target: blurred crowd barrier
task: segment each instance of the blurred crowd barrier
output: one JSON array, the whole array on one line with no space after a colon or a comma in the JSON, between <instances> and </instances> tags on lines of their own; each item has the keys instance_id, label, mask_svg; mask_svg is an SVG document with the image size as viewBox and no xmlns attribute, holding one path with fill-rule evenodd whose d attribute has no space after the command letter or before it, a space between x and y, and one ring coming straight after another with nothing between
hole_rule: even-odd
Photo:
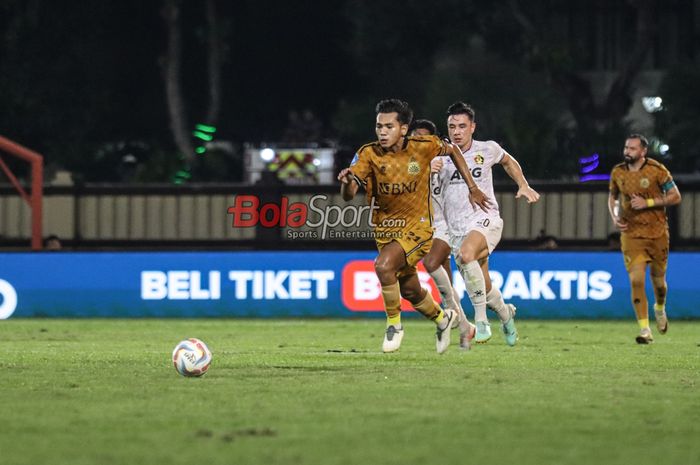
<instances>
[{"instance_id":1,"label":"blurred crowd barrier","mask_svg":"<svg viewBox=\"0 0 700 465\"><path fill-rule=\"evenodd\" d=\"M46 187L44 194L43 223L44 236L57 235L65 246L75 249L108 247L121 248L204 247L224 248L231 247L267 249L304 247L337 248L364 248L373 244L367 219L354 216L366 202L364 195L358 195L350 204L341 200L338 186L254 185L232 185L191 184L178 186L166 185L99 185ZM542 195L541 201L533 205L514 198L515 188L510 184L496 186L496 193L504 223L502 247L531 247L538 236L555 239L557 246L606 247L613 229L607 209L607 184L559 184L533 185ZM683 197L682 204L669 210L670 227L673 247L700 248L700 183L679 184ZM29 208L10 186L0 186L0 248L28 248L31 230ZM254 226L250 215L231 211L238 199L255 199L244 204L249 212L269 204L265 211L266 222L259 221ZM294 220L291 205L307 205L308 217L303 226L288 224L287 220ZM239 226L233 226L238 213L239 222Z\"/></svg>"}]
</instances>

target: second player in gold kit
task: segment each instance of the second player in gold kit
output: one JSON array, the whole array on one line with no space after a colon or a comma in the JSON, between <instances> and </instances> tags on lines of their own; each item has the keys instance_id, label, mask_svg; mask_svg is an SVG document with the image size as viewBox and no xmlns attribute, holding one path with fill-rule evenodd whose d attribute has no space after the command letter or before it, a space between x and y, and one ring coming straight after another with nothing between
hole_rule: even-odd
<instances>
[{"instance_id":1,"label":"second player in gold kit","mask_svg":"<svg viewBox=\"0 0 700 465\"><path fill-rule=\"evenodd\" d=\"M681 195L670 174L663 164L647 157L648 140L641 134L632 134L626 139L624 149L624 161L613 168L610 181L609 209L612 220L621 233L621 247L625 264L630 280L633 307L641 330L635 341L641 344L647 344L653 341L653 335L649 326L648 303L645 291L646 270L649 265L655 296L654 308L657 328L662 335L668 331L668 321L665 307L667 292L666 274L669 246L669 236L665 208L680 203Z\"/></svg>"}]
</instances>

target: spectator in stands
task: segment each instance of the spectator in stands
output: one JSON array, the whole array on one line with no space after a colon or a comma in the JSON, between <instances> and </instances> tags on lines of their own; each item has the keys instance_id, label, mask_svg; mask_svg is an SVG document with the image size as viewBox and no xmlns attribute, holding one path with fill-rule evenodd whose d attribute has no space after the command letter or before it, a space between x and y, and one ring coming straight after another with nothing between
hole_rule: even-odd
<instances>
[{"instance_id":1,"label":"spectator in stands","mask_svg":"<svg viewBox=\"0 0 700 465\"><path fill-rule=\"evenodd\" d=\"M535 248L542 250L556 250L558 247L558 243L555 236L546 234L545 230L543 228L535 240Z\"/></svg>"},{"instance_id":2,"label":"spectator in stands","mask_svg":"<svg viewBox=\"0 0 700 465\"><path fill-rule=\"evenodd\" d=\"M60 238L56 235L52 234L47 237L44 241L44 249L48 251L54 251L62 249L62 244Z\"/></svg>"},{"instance_id":3,"label":"spectator in stands","mask_svg":"<svg viewBox=\"0 0 700 465\"><path fill-rule=\"evenodd\" d=\"M621 244L621 236L620 232L613 232L608 235L608 249L611 250L616 250L614 251L620 250Z\"/></svg>"}]
</instances>

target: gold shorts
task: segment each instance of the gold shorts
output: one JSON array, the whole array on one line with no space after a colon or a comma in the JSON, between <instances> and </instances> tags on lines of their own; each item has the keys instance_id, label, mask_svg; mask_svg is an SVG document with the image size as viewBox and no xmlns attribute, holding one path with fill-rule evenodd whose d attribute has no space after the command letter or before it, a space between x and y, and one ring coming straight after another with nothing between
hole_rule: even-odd
<instances>
[{"instance_id":1,"label":"gold shorts","mask_svg":"<svg viewBox=\"0 0 700 465\"><path fill-rule=\"evenodd\" d=\"M429 251L432 245L433 234L432 230L422 230L420 231L410 231L397 235L388 234L384 235L378 234L375 237L376 244L379 251L386 245L392 242L396 242L401 246L405 253L407 265L397 273L398 278L417 274L416 267L418 263Z\"/></svg>"},{"instance_id":2,"label":"gold shorts","mask_svg":"<svg viewBox=\"0 0 700 465\"><path fill-rule=\"evenodd\" d=\"M665 273L667 268L669 248L669 236L667 232L658 238L651 239L628 237L624 232L621 236L621 248L623 255L626 269L629 272L632 266L643 263L646 264L651 264L653 270Z\"/></svg>"}]
</instances>

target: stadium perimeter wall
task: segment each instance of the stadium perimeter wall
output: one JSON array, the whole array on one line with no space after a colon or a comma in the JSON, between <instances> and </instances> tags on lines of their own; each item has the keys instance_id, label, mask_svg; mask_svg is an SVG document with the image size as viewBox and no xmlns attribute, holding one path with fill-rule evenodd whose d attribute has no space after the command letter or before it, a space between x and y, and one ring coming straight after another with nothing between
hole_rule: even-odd
<instances>
[{"instance_id":1,"label":"stadium perimeter wall","mask_svg":"<svg viewBox=\"0 0 700 465\"><path fill-rule=\"evenodd\" d=\"M383 317L380 289L373 267L374 252L124 252L68 252L0 253L0 319L23 317L298 317ZM492 279L507 300L518 305L518 318L632 318L628 281L620 252L495 252L491 260ZM700 252L671 252L668 279L670 291L667 307L672 318L700 318L700 285L695 274ZM463 298L465 308L470 308L461 276L454 274L455 287ZM420 269L420 278L437 299L438 293L428 274Z\"/></svg>"},{"instance_id":2,"label":"stadium perimeter wall","mask_svg":"<svg viewBox=\"0 0 700 465\"><path fill-rule=\"evenodd\" d=\"M80 249L127 248L139 250L165 248L201 248L296 249L300 246L315 249L372 248L373 241L337 241L323 236L319 228L304 228L314 233L313 237L299 239L290 235L290 228L275 230L232 227L233 215L227 211L239 196L256 196L262 203L279 203L284 196L291 203L296 202L309 203L312 196L322 196L326 199L316 204L322 206L360 207L366 204L364 195L358 195L353 202L347 203L340 198L338 186L258 186L193 184L181 186L163 185L116 185L55 186L45 188L43 213L44 235L57 234L68 247ZM496 183L496 195L505 224L501 247L527 247L544 230L547 235L555 236L562 246L605 247L609 233L615 230L609 218L607 206L608 192L606 183L532 184L543 195L538 203L529 206L525 201L515 201L515 185ZM681 205L668 209L672 247L700 248L700 182L678 183L684 198ZM31 230L30 211L11 187L0 185L0 247L28 247ZM354 229L338 225L334 230L347 231Z\"/></svg>"}]
</instances>

